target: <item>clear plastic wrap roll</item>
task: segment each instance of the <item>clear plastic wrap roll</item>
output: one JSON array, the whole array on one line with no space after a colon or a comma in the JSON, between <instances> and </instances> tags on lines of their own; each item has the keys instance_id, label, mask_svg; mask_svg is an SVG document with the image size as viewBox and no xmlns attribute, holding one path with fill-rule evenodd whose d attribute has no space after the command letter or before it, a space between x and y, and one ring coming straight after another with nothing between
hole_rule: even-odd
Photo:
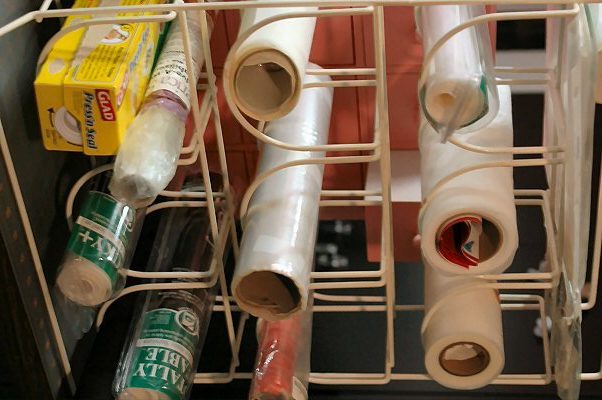
<instances>
[{"instance_id":1,"label":"clear plastic wrap roll","mask_svg":"<svg viewBox=\"0 0 602 400\"><path fill-rule=\"evenodd\" d=\"M217 287L217 284L211 288L176 290L149 291L137 320L132 326L129 338L124 346L113 386L115 397L120 400L186 400L189 396L210 320ZM149 271L207 271L213 258L213 246L211 245L209 217L207 208L174 208L168 211L160 222L157 235L149 261Z\"/></svg>"},{"instance_id":2,"label":"clear plastic wrap roll","mask_svg":"<svg viewBox=\"0 0 602 400\"><path fill-rule=\"evenodd\" d=\"M185 123L190 107L190 98L187 67L184 50L183 34L177 21L172 27L154 70L146 92L144 102L137 116L129 127L116 158L113 177L109 187L113 195L129 204L144 205L151 203L155 198L168 184L175 174L185 131ZM200 14L196 12L188 12L186 17L188 26L194 70L190 74L196 83L203 63L203 55ZM209 21L210 34L212 25Z\"/></svg>"},{"instance_id":3,"label":"clear plastic wrap roll","mask_svg":"<svg viewBox=\"0 0 602 400\"><path fill-rule=\"evenodd\" d=\"M476 287L482 280L467 276L447 276L425 264L425 315L430 315L430 319L423 321L422 338L425 355L425 365L430 376L438 383L449 388L467 390L477 389L491 383L502 371L505 363L501 311L497 290Z\"/></svg>"},{"instance_id":4,"label":"clear plastic wrap roll","mask_svg":"<svg viewBox=\"0 0 602 400\"><path fill-rule=\"evenodd\" d=\"M107 194L94 191L90 191L75 222L56 281L57 287L68 300L83 306L97 306L108 300L123 287L125 280L123 269L127 266L135 248L138 231L144 214L144 210L137 211Z\"/></svg>"},{"instance_id":5,"label":"clear plastic wrap roll","mask_svg":"<svg viewBox=\"0 0 602 400\"><path fill-rule=\"evenodd\" d=\"M257 326L258 351L255 369L249 395L249 400L307 400L310 368L311 337L312 331L312 314L311 305L304 311L296 314L284 320L270 322L260 319Z\"/></svg>"},{"instance_id":6,"label":"clear plastic wrap roll","mask_svg":"<svg viewBox=\"0 0 602 400\"><path fill-rule=\"evenodd\" d=\"M419 90L422 108L427 119L435 129L446 137L458 129L470 125L487 116L489 109L497 110L497 92L495 83L491 81L489 71L492 64L491 43L486 23L460 31L451 37L436 51L432 60L426 67L424 84ZM425 54L431 50L438 41L451 30L475 17L485 13L485 6L447 5L422 6L416 9L416 20L422 39ZM481 126L488 121L482 120Z\"/></svg>"},{"instance_id":7,"label":"clear plastic wrap roll","mask_svg":"<svg viewBox=\"0 0 602 400\"><path fill-rule=\"evenodd\" d=\"M296 105L301 94L303 79L311 48L316 20L316 17L286 19L268 24L250 35L233 54L230 67L231 75L227 75L225 84L229 85L236 104L243 113L257 120L270 121L288 114ZM304 7L284 8L244 8L241 16L240 33L269 18L286 13L292 12L315 11L318 7Z\"/></svg>"},{"instance_id":8,"label":"clear plastic wrap roll","mask_svg":"<svg viewBox=\"0 0 602 400\"><path fill-rule=\"evenodd\" d=\"M590 234L591 191L593 167L595 105L594 101L596 65L595 45L588 19L584 9L585 5L579 5L579 12L574 18L566 19L549 18L546 22L547 67L559 71L559 76L553 82L555 87L547 91L544 116L544 137L543 142L545 146L561 146L564 150L562 154L563 164L556 173L553 166L547 166L546 170L554 207L555 223L563 229L559 232L564 262L568 276L574 288L581 289L585 283L588 266L588 249ZM545 158L557 158L557 154L544 154ZM602 70L600 64L597 69Z\"/></svg>"},{"instance_id":9,"label":"clear plastic wrap roll","mask_svg":"<svg viewBox=\"0 0 602 400\"><path fill-rule=\"evenodd\" d=\"M518 234L513 189L513 168L501 167L478 169L465 173L438 186L435 192L430 192L447 176L463 169L486 163L511 161L513 155L496 153L483 154L465 150L451 143L441 143L438 133L428 124L423 122L420 133L421 173L422 194L428 200L420 214L421 251L426 263L447 274L490 274L501 273L511 265L518 246ZM500 87L500 107L495 117L489 125L474 132L464 134L457 138L464 143L492 148L512 146L513 142L511 95L509 87Z\"/></svg>"},{"instance_id":10,"label":"clear plastic wrap roll","mask_svg":"<svg viewBox=\"0 0 602 400\"><path fill-rule=\"evenodd\" d=\"M282 319L306 307L316 239L320 195L324 166L314 164L286 168L273 174L262 183L252 197L245 220L240 252L232 283L232 292L239 306L251 314L269 320ZM332 88L321 88L304 89L298 104L290 114L268 124L265 131L268 136L296 145L321 145L327 142L332 102ZM258 170L260 174L287 162L324 156L323 152L290 151L266 144L262 148ZM327 81L329 77L319 76L307 76L305 82Z\"/></svg>"}]
</instances>

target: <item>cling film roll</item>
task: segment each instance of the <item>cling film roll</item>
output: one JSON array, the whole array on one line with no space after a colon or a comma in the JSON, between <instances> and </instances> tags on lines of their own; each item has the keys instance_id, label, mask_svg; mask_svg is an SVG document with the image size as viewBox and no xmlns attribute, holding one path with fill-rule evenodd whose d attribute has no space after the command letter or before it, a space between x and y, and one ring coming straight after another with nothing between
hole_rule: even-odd
<instances>
[{"instance_id":1,"label":"cling film roll","mask_svg":"<svg viewBox=\"0 0 602 400\"><path fill-rule=\"evenodd\" d=\"M489 121L488 116L495 115L497 108L497 89L492 75L493 61L489 32L486 23L467 27L457 32L441 43L444 37L454 30L468 23L474 18L486 14L485 6L450 5L418 6L416 12L416 21L421 38L425 55L434 50L432 58L425 64L419 92L419 100L426 119L442 136L443 140L456 131L470 131L486 125Z\"/></svg>"},{"instance_id":2,"label":"cling film roll","mask_svg":"<svg viewBox=\"0 0 602 400\"><path fill-rule=\"evenodd\" d=\"M113 388L115 397L120 400L183 400L188 398L211 317L217 286L207 288L187 289L171 289L149 292L124 347L115 378ZM148 271L176 271L181 272L208 271L214 255L210 239L209 215L207 208L172 208L161 217L149 262ZM190 279L176 279L176 282L190 282ZM214 182L214 188L220 188L219 182ZM217 200L216 206L221 209L221 201ZM190 178L186 188L191 188Z\"/></svg>"},{"instance_id":3,"label":"cling film roll","mask_svg":"<svg viewBox=\"0 0 602 400\"><path fill-rule=\"evenodd\" d=\"M111 298L118 289L123 280L122 271L131 253L137 214L135 210L106 193L91 191L83 205L70 236L64 258L60 268L56 283L61 292L70 300L78 304L86 306L96 306Z\"/></svg>"},{"instance_id":4,"label":"cling film roll","mask_svg":"<svg viewBox=\"0 0 602 400\"><path fill-rule=\"evenodd\" d=\"M195 359L197 347L202 340L200 329L205 329L213 301L205 290L206 296L200 296L184 291L161 292L157 300L149 302L149 306L143 314L139 334L133 345L133 351L129 361L130 367L125 380L126 389L117 396L120 400L137 399L181 400L185 398L191 382L191 377L196 367Z\"/></svg>"},{"instance_id":5,"label":"cling film roll","mask_svg":"<svg viewBox=\"0 0 602 400\"><path fill-rule=\"evenodd\" d=\"M295 314L288 319L277 321L258 320L257 331L258 349L253 377L249 395L249 400L307 400L310 369L310 357L312 330L313 302L310 297L308 308Z\"/></svg>"}]
</instances>

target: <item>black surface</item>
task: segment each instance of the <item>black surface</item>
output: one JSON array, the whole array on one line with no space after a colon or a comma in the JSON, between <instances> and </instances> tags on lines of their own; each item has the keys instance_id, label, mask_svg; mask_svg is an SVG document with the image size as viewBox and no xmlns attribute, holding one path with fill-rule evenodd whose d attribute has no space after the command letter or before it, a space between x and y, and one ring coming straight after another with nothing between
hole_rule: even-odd
<instances>
[{"instance_id":1,"label":"black surface","mask_svg":"<svg viewBox=\"0 0 602 400\"><path fill-rule=\"evenodd\" d=\"M3 311L0 315L0 331L4 340L0 340L0 359L4 362L0 363L0 399L52 399L44 371L40 367L41 361L26 314L4 243L0 239L0 280L4 288L0 292L0 306ZM32 380L40 383L36 385L31 385ZM28 374L22 373L28 370Z\"/></svg>"},{"instance_id":2,"label":"black surface","mask_svg":"<svg viewBox=\"0 0 602 400\"><path fill-rule=\"evenodd\" d=\"M497 50L516 50L545 49L545 20L524 20L520 21L497 21Z\"/></svg>"}]
</instances>

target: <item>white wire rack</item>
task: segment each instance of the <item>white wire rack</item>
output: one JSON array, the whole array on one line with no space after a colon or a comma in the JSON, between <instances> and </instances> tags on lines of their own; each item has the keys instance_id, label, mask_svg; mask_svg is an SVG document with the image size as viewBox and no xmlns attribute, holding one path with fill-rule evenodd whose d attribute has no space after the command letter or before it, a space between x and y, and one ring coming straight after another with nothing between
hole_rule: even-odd
<instances>
[{"instance_id":1,"label":"white wire rack","mask_svg":"<svg viewBox=\"0 0 602 400\"><path fill-rule=\"evenodd\" d=\"M364 143L329 144L320 146L297 146L270 138L262 132L263 122L256 127L249 123L234 104L227 85L223 88L226 100L236 120L259 141L293 151L323 151L333 155L288 163L257 176L241 200L240 217L244 217L252 194L267 177L281 169L301 164L343 164L377 162L380 167L380 190L323 190L320 207L378 206L382 208L381 249L380 263L376 270L313 272L311 288L316 299L315 312L384 313L386 318L385 359L382 373L311 373L310 382L318 384L382 385L394 380L429 380L429 376L422 373L395 373L395 317L402 319L406 312L423 312L423 305L397 304L395 297L395 274L393 252L389 126L386 77L384 17L388 7L445 4L482 4L482 0L271 0L214 2L83 9L49 9L52 0L45 0L39 10L28 13L0 28L0 37L28 23L74 15L93 15L97 17L71 26L76 29L94 24L109 24L146 21L162 22L176 18L186 27L185 12L206 12L212 10L238 10L254 7L289 7L291 11L264 21L238 37L231 49L237 49L244 39L261 26L279 20L312 16L320 18L366 15L373 20L374 67L307 70L308 74L333 76L341 79L305 86L358 87L375 87L373 141ZM163 191L161 195L172 200L152 205L147 213L171 207L206 207L209 211L212 240L217 251L208 272L146 272L132 268L127 275L149 281L127 287L114 299L104 304L98 313L97 326L101 324L108 308L122 297L134 292L172 288L200 288L219 284L221 293L214 308L225 315L227 337L232 351L229 372L197 373L194 383L226 383L236 379L249 379L252 373L238 370L238 356L248 315L238 308L229 292L222 264L224 247L230 235L234 257L238 257L233 198L230 186L215 78L206 19L202 18L202 29L205 65L199 89L206 92L201 104L196 96L191 97L195 133L190 144L182 149L179 165L199 163L206 186L205 192ZM533 189L515 191L516 205L520 207L539 207L542 211L549 262L547 271L536 273L512 273L482 276L479 286L503 290L500 299L504 312L537 311L544 322L547 316L544 298L539 293L556 287L563 269L558 239L562 227L555 224L557 209L551 207L550 191ZM52 330L60 352L63 370L75 391L70 364L60 331L15 171L6 137L0 129L0 147L9 171L12 186L19 203L19 210L45 299L45 306L52 322ZM496 0L489 4L557 4L559 9L490 13L469 21L446 34L424 58L425 65L432 60L434 52L456 33L475 25L494 21L556 18L568 21L580 12L580 5L552 0ZM450 142L471 151L519 154L533 156L502 163L485 164L450 175L445 181L477 168L503 167L512 168L550 166L555 169L564 162L562 146L511 147L494 149L464 144L452 138ZM551 84L555 71L545 66L534 68L512 68L497 65L495 69L497 85L541 85L551 92L557 89ZM508 385L544 385L554 381L547 328L543 323L543 372L538 374L503 374L493 383ZM220 166L224 181L223 192L214 192L211 186L207 156L203 136L212 115ZM602 229L602 214L598 213L595 229L594 255L590 266L591 294L588 301L582 304L582 310L591 309L596 303ZM66 218L71 223L73 204L76 195L87 180L110 169L112 165L104 165L85 174L72 188L66 206ZM227 207L224 218L219 223L214 202L218 198L225 198ZM188 69L193 69L187 29L182 28ZM190 278L194 282L178 283L152 283L156 279ZM381 295L358 295L354 289L379 288ZM580 375L583 380L602 379L602 370ZM41 63L51 46L65 30L56 34L40 55ZM224 81L229 79L232 73L229 56L223 70ZM311 12L295 10L307 6L319 6L319 10ZM352 151L361 153L353 156L341 156L336 154ZM329 293L334 289L346 289L345 295ZM152 13L143 17L126 16L141 12ZM195 83L190 80L191 92L196 91ZM602 205L602 196L598 197L597 209ZM234 313L240 314L235 327ZM432 191L423 202L428 204ZM518 73L522 74L520 79L512 77ZM430 312L424 317L427 324Z\"/></svg>"}]
</instances>

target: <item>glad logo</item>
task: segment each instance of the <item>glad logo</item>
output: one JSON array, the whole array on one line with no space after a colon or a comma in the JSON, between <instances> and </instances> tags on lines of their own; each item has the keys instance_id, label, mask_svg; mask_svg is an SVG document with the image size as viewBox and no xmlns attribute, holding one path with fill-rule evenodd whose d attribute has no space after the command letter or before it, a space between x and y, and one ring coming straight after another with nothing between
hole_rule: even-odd
<instances>
[{"instance_id":1,"label":"glad logo","mask_svg":"<svg viewBox=\"0 0 602 400\"><path fill-rule=\"evenodd\" d=\"M115 113L111 101L110 94L108 90L101 90L99 89L95 91L96 95L96 98L100 112L102 120L105 121L115 121Z\"/></svg>"}]
</instances>

